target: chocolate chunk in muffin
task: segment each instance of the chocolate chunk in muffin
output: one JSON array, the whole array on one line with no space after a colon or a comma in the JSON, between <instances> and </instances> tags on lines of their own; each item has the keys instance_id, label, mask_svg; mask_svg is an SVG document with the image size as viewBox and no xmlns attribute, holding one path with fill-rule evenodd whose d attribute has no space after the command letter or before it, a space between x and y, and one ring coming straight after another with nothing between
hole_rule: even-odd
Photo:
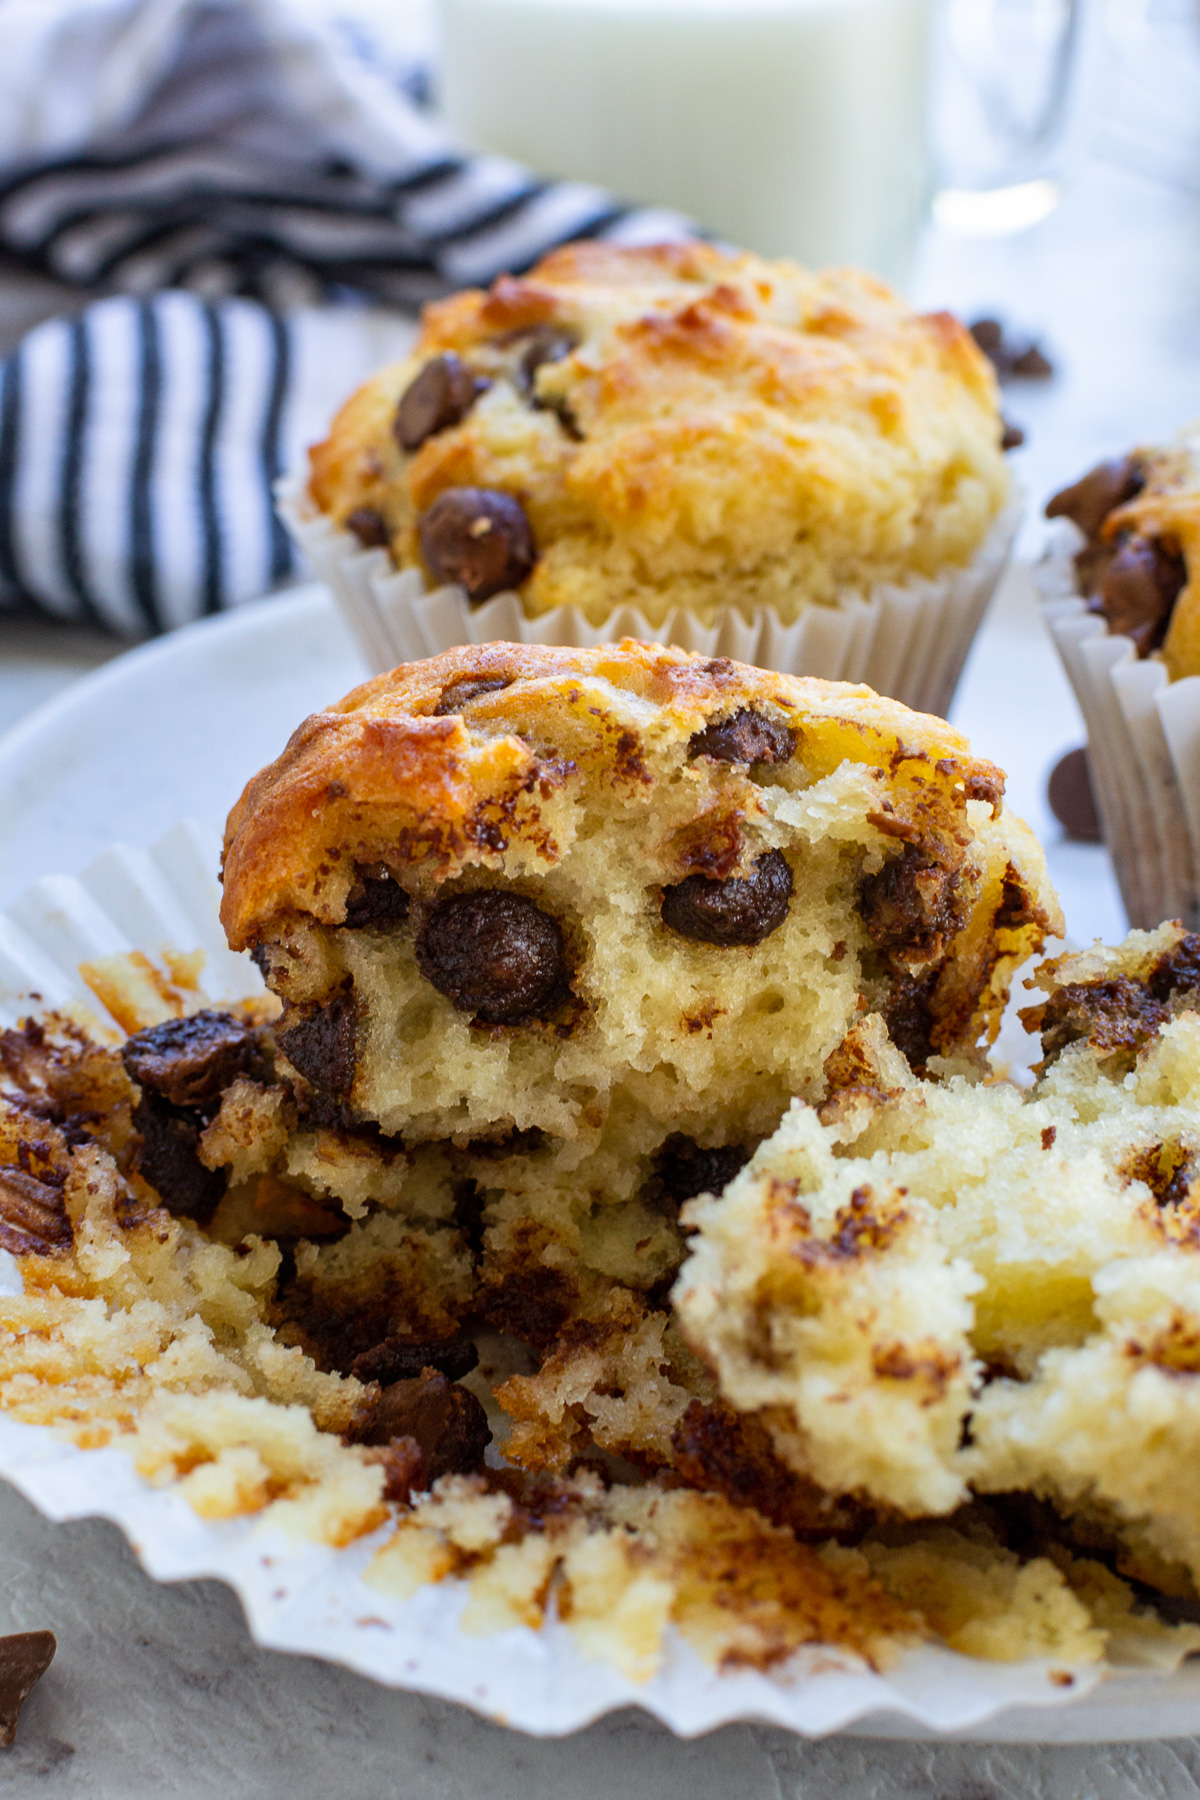
<instances>
[{"instance_id":1,"label":"chocolate chunk in muffin","mask_svg":"<svg viewBox=\"0 0 1200 1800\"><path fill-rule=\"evenodd\" d=\"M140 1085L177 1106L195 1105L214 1098L240 1075L248 1073L253 1065L258 1035L247 1022L223 1011L205 1010L188 1017L170 1020L132 1035L123 1046L123 1060L129 1076Z\"/></svg>"},{"instance_id":2,"label":"chocolate chunk in muffin","mask_svg":"<svg viewBox=\"0 0 1200 1800\"><path fill-rule=\"evenodd\" d=\"M386 548L390 541L390 534L385 518L376 510L366 506L353 509L344 519L345 528L353 534L364 548Z\"/></svg>"},{"instance_id":3,"label":"chocolate chunk in muffin","mask_svg":"<svg viewBox=\"0 0 1200 1800\"><path fill-rule=\"evenodd\" d=\"M353 992L342 991L276 1035L279 1046L288 1060L313 1087L335 1098L347 1094L354 1082L357 1027L357 1010Z\"/></svg>"},{"instance_id":4,"label":"chocolate chunk in muffin","mask_svg":"<svg viewBox=\"0 0 1200 1800\"><path fill-rule=\"evenodd\" d=\"M456 714L473 701L491 693L502 691L509 685L507 677L492 677L468 678L450 684L443 692L434 710L434 716L447 716Z\"/></svg>"},{"instance_id":5,"label":"chocolate chunk in muffin","mask_svg":"<svg viewBox=\"0 0 1200 1800\"><path fill-rule=\"evenodd\" d=\"M173 1215L203 1222L211 1216L228 1186L226 1169L209 1170L199 1159L200 1136L206 1122L200 1109L176 1106L153 1092L146 1092L132 1113L132 1123L141 1140L135 1154L136 1167L157 1194L164 1208Z\"/></svg>"},{"instance_id":6,"label":"chocolate chunk in muffin","mask_svg":"<svg viewBox=\"0 0 1200 1800\"><path fill-rule=\"evenodd\" d=\"M1142 658L1163 644L1174 604L1187 578L1182 556L1167 549L1160 541L1131 533L1119 540L1112 554L1098 566L1092 591L1097 609L1103 613L1111 632L1131 638Z\"/></svg>"},{"instance_id":7,"label":"chocolate chunk in muffin","mask_svg":"<svg viewBox=\"0 0 1200 1800\"><path fill-rule=\"evenodd\" d=\"M793 887L793 874L782 852L772 849L756 859L749 877L730 877L719 881L697 874L664 889L661 911L663 923L682 936L719 946L756 945L776 931L786 919Z\"/></svg>"},{"instance_id":8,"label":"chocolate chunk in muffin","mask_svg":"<svg viewBox=\"0 0 1200 1800\"><path fill-rule=\"evenodd\" d=\"M1045 506L1046 518L1067 517L1089 538L1098 537L1105 520L1112 511L1137 496L1144 484L1141 461L1132 455L1101 462L1075 483L1057 492Z\"/></svg>"},{"instance_id":9,"label":"chocolate chunk in muffin","mask_svg":"<svg viewBox=\"0 0 1200 1800\"><path fill-rule=\"evenodd\" d=\"M405 1436L414 1439L421 1449L427 1483L431 1483L443 1475L472 1473L480 1467L491 1435L484 1409L475 1396L429 1367L414 1378L395 1381L382 1389L365 1422L354 1431L356 1442L380 1447Z\"/></svg>"},{"instance_id":10,"label":"chocolate chunk in muffin","mask_svg":"<svg viewBox=\"0 0 1200 1800\"><path fill-rule=\"evenodd\" d=\"M394 420L394 433L401 450L413 453L431 436L459 423L468 413L478 397L491 384L452 353L446 353L429 360L401 396Z\"/></svg>"},{"instance_id":11,"label":"chocolate chunk in muffin","mask_svg":"<svg viewBox=\"0 0 1200 1800\"><path fill-rule=\"evenodd\" d=\"M668 1211L677 1214L683 1203L701 1193L720 1193L748 1161L751 1151L738 1143L704 1148L687 1135L676 1133L666 1139L654 1159L654 1182L659 1200Z\"/></svg>"},{"instance_id":12,"label":"chocolate chunk in muffin","mask_svg":"<svg viewBox=\"0 0 1200 1800\"><path fill-rule=\"evenodd\" d=\"M398 1337L389 1337L351 1361L349 1373L364 1383L377 1382L385 1386L404 1380L417 1379L425 1369L431 1369L453 1383L459 1381L479 1364L477 1347L468 1339L456 1339L448 1343L411 1345Z\"/></svg>"},{"instance_id":13,"label":"chocolate chunk in muffin","mask_svg":"<svg viewBox=\"0 0 1200 1800\"><path fill-rule=\"evenodd\" d=\"M402 923L407 919L410 908L409 896L384 863L378 865L357 865L354 882L347 896L345 925L353 929L372 927L386 929Z\"/></svg>"},{"instance_id":14,"label":"chocolate chunk in muffin","mask_svg":"<svg viewBox=\"0 0 1200 1800\"><path fill-rule=\"evenodd\" d=\"M786 762L794 755L796 734L784 725L753 709L741 708L728 718L712 721L691 739L689 749L690 756L707 756L719 761L748 765L763 763L770 765Z\"/></svg>"},{"instance_id":15,"label":"chocolate chunk in muffin","mask_svg":"<svg viewBox=\"0 0 1200 1800\"><path fill-rule=\"evenodd\" d=\"M416 955L421 973L458 1008L486 1024L515 1024L541 1015L555 1003L564 985L566 973L563 936L557 921L526 896L503 889L486 889L450 896L439 902L426 921L417 940Z\"/></svg>"},{"instance_id":16,"label":"chocolate chunk in muffin","mask_svg":"<svg viewBox=\"0 0 1200 1800\"><path fill-rule=\"evenodd\" d=\"M504 590L518 587L527 579L537 558L529 522L520 501L503 490L467 487L445 489L421 517L419 531L422 554L435 581L462 585L472 603L479 603Z\"/></svg>"}]
</instances>

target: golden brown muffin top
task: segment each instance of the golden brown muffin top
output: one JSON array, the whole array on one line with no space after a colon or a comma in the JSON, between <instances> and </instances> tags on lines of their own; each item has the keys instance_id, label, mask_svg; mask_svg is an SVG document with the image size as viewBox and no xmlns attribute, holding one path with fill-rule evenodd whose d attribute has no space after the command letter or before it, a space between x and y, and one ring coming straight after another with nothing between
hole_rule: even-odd
<instances>
[{"instance_id":1,"label":"golden brown muffin top","mask_svg":"<svg viewBox=\"0 0 1200 1800\"><path fill-rule=\"evenodd\" d=\"M419 342L409 360L379 373L349 400L312 456L311 495L319 509L434 582L463 579L463 551L444 515L460 490L499 492L524 515L529 538L465 581L473 601L515 587L531 616L568 603L599 625L627 603L659 625L672 606L686 606L708 620L720 606L771 606L788 620L845 592L969 562L1008 496L994 375L967 332L947 312L920 316L874 277L847 268L821 272L692 243L639 249L579 243L553 253L524 278L501 277L489 291L466 291L427 309Z\"/></svg>"},{"instance_id":2,"label":"golden brown muffin top","mask_svg":"<svg viewBox=\"0 0 1200 1800\"><path fill-rule=\"evenodd\" d=\"M440 882L468 863L491 864L516 851L541 866L557 860L553 816L575 778L612 788L615 817L623 800L671 777L683 746L708 726L746 711L796 736L797 754L814 779L850 761L893 770L892 797L875 823L883 833L909 843L938 828L939 791L960 788L999 809L1004 777L945 722L907 709L865 687L779 674L629 639L616 644L578 650L502 643L456 649L375 678L300 725L280 757L249 782L226 828L222 918L231 947L245 949L286 916L304 913L328 925L342 924L356 868L381 866L398 875L420 864Z\"/></svg>"}]
</instances>

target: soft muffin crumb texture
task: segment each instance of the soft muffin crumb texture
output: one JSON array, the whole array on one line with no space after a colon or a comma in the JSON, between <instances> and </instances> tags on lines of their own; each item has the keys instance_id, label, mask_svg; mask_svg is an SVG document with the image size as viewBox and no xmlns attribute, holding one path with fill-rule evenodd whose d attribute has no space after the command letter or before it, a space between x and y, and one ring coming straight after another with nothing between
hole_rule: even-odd
<instances>
[{"instance_id":1,"label":"soft muffin crumb texture","mask_svg":"<svg viewBox=\"0 0 1200 1800\"><path fill-rule=\"evenodd\" d=\"M0 1245L19 1265L25 1291L0 1297L0 1406L88 1447L120 1444L145 1476L214 1520L248 1516L336 1547L379 1532L366 1580L401 1602L431 1582L460 1585L464 1633L560 1622L580 1648L640 1680L654 1674L676 1635L716 1667L793 1668L806 1645L878 1668L925 1639L990 1659L1172 1666L1200 1637L1152 1610L1153 1592L1190 1597L1200 1570L1200 1510L1187 1477L1200 1327L1192 1190L1200 1077L1200 944L1175 927L1038 968L1044 1068L1026 1092L993 1079L983 1054L1014 973L1062 923L1035 843L1003 807L1001 779L951 729L870 694L630 644L589 653L492 646L395 672L306 724L233 811L226 844L225 920L232 943L253 948L274 995L237 1009L208 1008L188 960L109 959L102 998L128 1035L52 1015L0 1034Z\"/></svg>"}]
</instances>

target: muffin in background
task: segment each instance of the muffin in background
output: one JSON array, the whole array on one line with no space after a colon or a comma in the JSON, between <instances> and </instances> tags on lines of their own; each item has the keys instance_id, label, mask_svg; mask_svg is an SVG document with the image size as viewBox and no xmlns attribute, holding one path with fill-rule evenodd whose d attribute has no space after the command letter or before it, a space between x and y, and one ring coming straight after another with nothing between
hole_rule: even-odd
<instances>
[{"instance_id":1,"label":"muffin in background","mask_svg":"<svg viewBox=\"0 0 1200 1800\"><path fill-rule=\"evenodd\" d=\"M1064 522L1039 571L1046 618L1087 722L1091 765L1102 822L1131 925L1147 929L1172 916L1194 926L1200 918L1200 428L1191 426L1169 445L1143 447L1100 464L1049 500L1046 516Z\"/></svg>"},{"instance_id":2,"label":"muffin in background","mask_svg":"<svg viewBox=\"0 0 1200 1800\"><path fill-rule=\"evenodd\" d=\"M1013 521L994 373L968 334L949 314L918 315L872 276L848 269L820 273L693 243L632 250L586 242L555 252L528 274L430 306L411 359L379 373L348 401L312 455L309 481L290 484L284 513L319 568L354 608L373 604L377 623L405 659L500 637L580 645L637 635L792 672L863 681L924 710L944 711L1004 559ZM395 569L409 577L401 589L386 584Z\"/></svg>"}]
</instances>

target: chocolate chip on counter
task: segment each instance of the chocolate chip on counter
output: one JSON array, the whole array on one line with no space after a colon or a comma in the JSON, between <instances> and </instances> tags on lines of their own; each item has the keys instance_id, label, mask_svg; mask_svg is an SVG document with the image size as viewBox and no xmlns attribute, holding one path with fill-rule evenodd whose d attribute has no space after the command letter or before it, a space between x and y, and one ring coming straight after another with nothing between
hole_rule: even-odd
<instances>
[{"instance_id":1,"label":"chocolate chip on counter","mask_svg":"<svg viewBox=\"0 0 1200 1800\"><path fill-rule=\"evenodd\" d=\"M205 1010L185 1018L169 1020L130 1036L122 1047L122 1057L127 1074L141 1086L178 1106L195 1105L213 1098L252 1066L256 1044L256 1032L247 1022L223 1011Z\"/></svg>"},{"instance_id":2,"label":"chocolate chip on counter","mask_svg":"<svg viewBox=\"0 0 1200 1800\"><path fill-rule=\"evenodd\" d=\"M1052 378L1054 374L1054 366L1036 343L1031 343L1027 348L1014 355L1011 362L1011 373L1014 378L1030 380L1044 380Z\"/></svg>"},{"instance_id":3,"label":"chocolate chip on counter","mask_svg":"<svg viewBox=\"0 0 1200 1800\"><path fill-rule=\"evenodd\" d=\"M750 877L715 880L696 874L664 890L661 913L664 924L685 937L721 946L756 945L777 930L787 916L793 885L792 870L781 852L773 849L756 858Z\"/></svg>"},{"instance_id":4,"label":"chocolate chip on counter","mask_svg":"<svg viewBox=\"0 0 1200 1800\"><path fill-rule=\"evenodd\" d=\"M1028 338L1010 333L1000 321L993 318L980 318L968 328L977 345L992 363L999 380L1020 379L1047 380L1054 374L1053 366L1036 342Z\"/></svg>"},{"instance_id":5,"label":"chocolate chip on counter","mask_svg":"<svg viewBox=\"0 0 1200 1800\"><path fill-rule=\"evenodd\" d=\"M209 1170L199 1159L200 1136L206 1122L198 1109L178 1107L152 1092L146 1092L132 1113L132 1123L142 1140L134 1156L138 1171L155 1190L164 1208L175 1217L186 1217L203 1222L214 1212L227 1187L226 1169Z\"/></svg>"},{"instance_id":6,"label":"chocolate chip on counter","mask_svg":"<svg viewBox=\"0 0 1200 1800\"><path fill-rule=\"evenodd\" d=\"M282 1052L303 1077L315 1088L326 1094L337 1096L347 1093L353 1085L356 1062L357 1010L353 993L342 991L297 1023L278 1033L277 1041Z\"/></svg>"},{"instance_id":7,"label":"chocolate chip on counter","mask_svg":"<svg viewBox=\"0 0 1200 1800\"><path fill-rule=\"evenodd\" d=\"M438 902L426 921L416 942L416 959L422 974L459 1009L486 1024L515 1024L543 1015L558 999L565 984L566 967L562 933L557 921L526 896L494 887L452 895Z\"/></svg>"},{"instance_id":8,"label":"chocolate chip on counter","mask_svg":"<svg viewBox=\"0 0 1200 1800\"><path fill-rule=\"evenodd\" d=\"M457 714L472 701L491 693L500 691L511 685L508 677L499 676L495 677L462 677L445 688L432 716L444 716Z\"/></svg>"},{"instance_id":9,"label":"chocolate chip on counter","mask_svg":"<svg viewBox=\"0 0 1200 1800\"><path fill-rule=\"evenodd\" d=\"M431 436L460 422L471 409L479 395L490 385L486 378L478 375L452 353L445 353L428 362L409 385L398 404L393 426L394 435L401 450L414 452Z\"/></svg>"},{"instance_id":10,"label":"chocolate chip on counter","mask_svg":"<svg viewBox=\"0 0 1200 1800\"><path fill-rule=\"evenodd\" d=\"M1001 322L992 318L980 318L970 324L969 331L980 350L991 360L995 361L1000 355L1003 342L1004 332Z\"/></svg>"},{"instance_id":11,"label":"chocolate chip on counter","mask_svg":"<svg viewBox=\"0 0 1200 1800\"><path fill-rule=\"evenodd\" d=\"M415 1379L428 1367L451 1381L459 1381L479 1364L479 1356L475 1344L468 1339L454 1340L449 1343L412 1345L397 1337L389 1337L351 1361L349 1373L364 1383L376 1382L386 1386L401 1380Z\"/></svg>"},{"instance_id":12,"label":"chocolate chip on counter","mask_svg":"<svg viewBox=\"0 0 1200 1800\"><path fill-rule=\"evenodd\" d=\"M655 1157L653 1169L655 1183L661 1200L669 1210L677 1212L684 1202L702 1193L720 1194L749 1159L751 1151L739 1144L704 1148L687 1135L675 1133L666 1139Z\"/></svg>"},{"instance_id":13,"label":"chocolate chip on counter","mask_svg":"<svg viewBox=\"0 0 1200 1800\"><path fill-rule=\"evenodd\" d=\"M346 516L343 522L345 528L353 534L364 548L387 547L390 542L390 533L386 522L380 513L370 507L362 507L354 510Z\"/></svg>"},{"instance_id":14,"label":"chocolate chip on counter","mask_svg":"<svg viewBox=\"0 0 1200 1800\"><path fill-rule=\"evenodd\" d=\"M787 761L794 755L797 734L781 723L749 708L741 708L727 718L710 722L690 739L689 757L705 756L724 762L749 765L756 763L775 764Z\"/></svg>"},{"instance_id":15,"label":"chocolate chip on counter","mask_svg":"<svg viewBox=\"0 0 1200 1800\"><path fill-rule=\"evenodd\" d=\"M1095 585L1095 599L1108 624L1111 633L1131 637L1140 658L1148 655L1164 640L1175 601L1188 576L1183 558L1164 549L1160 541L1132 534L1119 543Z\"/></svg>"},{"instance_id":16,"label":"chocolate chip on counter","mask_svg":"<svg viewBox=\"0 0 1200 1800\"><path fill-rule=\"evenodd\" d=\"M1137 458L1127 456L1100 463L1077 482L1061 490L1050 499L1045 508L1046 518L1066 517L1072 520L1088 538L1097 537L1110 511L1138 496L1145 482Z\"/></svg>"},{"instance_id":17,"label":"chocolate chip on counter","mask_svg":"<svg viewBox=\"0 0 1200 1800\"><path fill-rule=\"evenodd\" d=\"M1000 447L1004 452L1020 447L1024 444L1026 435L1024 429L1006 418L1002 418L1002 433Z\"/></svg>"},{"instance_id":18,"label":"chocolate chip on counter","mask_svg":"<svg viewBox=\"0 0 1200 1800\"><path fill-rule=\"evenodd\" d=\"M410 896L385 865L356 865L354 881L347 895L344 925L352 929L371 927L386 929L401 924L407 919L410 908Z\"/></svg>"},{"instance_id":19,"label":"chocolate chip on counter","mask_svg":"<svg viewBox=\"0 0 1200 1800\"><path fill-rule=\"evenodd\" d=\"M384 1387L366 1420L353 1432L357 1442L380 1447L406 1437L416 1440L424 1460L425 1481L431 1483L443 1475L472 1473L480 1468L491 1434L484 1409L477 1397L429 1367L415 1378L398 1380Z\"/></svg>"},{"instance_id":20,"label":"chocolate chip on counter","mask_svg":"<svg viewBox=\"0 0 1200 1800\"><path fill-rule=\"evenodd\" d=\"M1102 841L1103 833L1093 790L1087 748L1081 746L1065 754L1054 766L1048 780L1047 796L1050 809L1069 839L1080 842L1097 843Z\"/></svg>"},{"instance_id":21,"label":"chocolate chip on counter","mask_svg":"<svg viewBox=\"0 0 1200 1800\"><path fill-rule=\"evenodd\" d=\"M472 603L480 603L500 591L521 586L533 569L536 555L531 529L522 504L513 495L498 489L460 487L446 489L423 514L419 522L420 550L436 581L463 585Z\"/></svg>"},{"instance_id":22,"label":"chocolate chip on counter","mask_svg":"<svg viewBox=\"0 0 1200 1800\"><path fill-rule=\"evenodd\" d=\"M30 1693L49 1667L56 1653L57 1645L54 1633L47 1629L0 1635L0 1747L7 1747L13 1743L22 1708Z\"/></svg>"}]
</instances>

